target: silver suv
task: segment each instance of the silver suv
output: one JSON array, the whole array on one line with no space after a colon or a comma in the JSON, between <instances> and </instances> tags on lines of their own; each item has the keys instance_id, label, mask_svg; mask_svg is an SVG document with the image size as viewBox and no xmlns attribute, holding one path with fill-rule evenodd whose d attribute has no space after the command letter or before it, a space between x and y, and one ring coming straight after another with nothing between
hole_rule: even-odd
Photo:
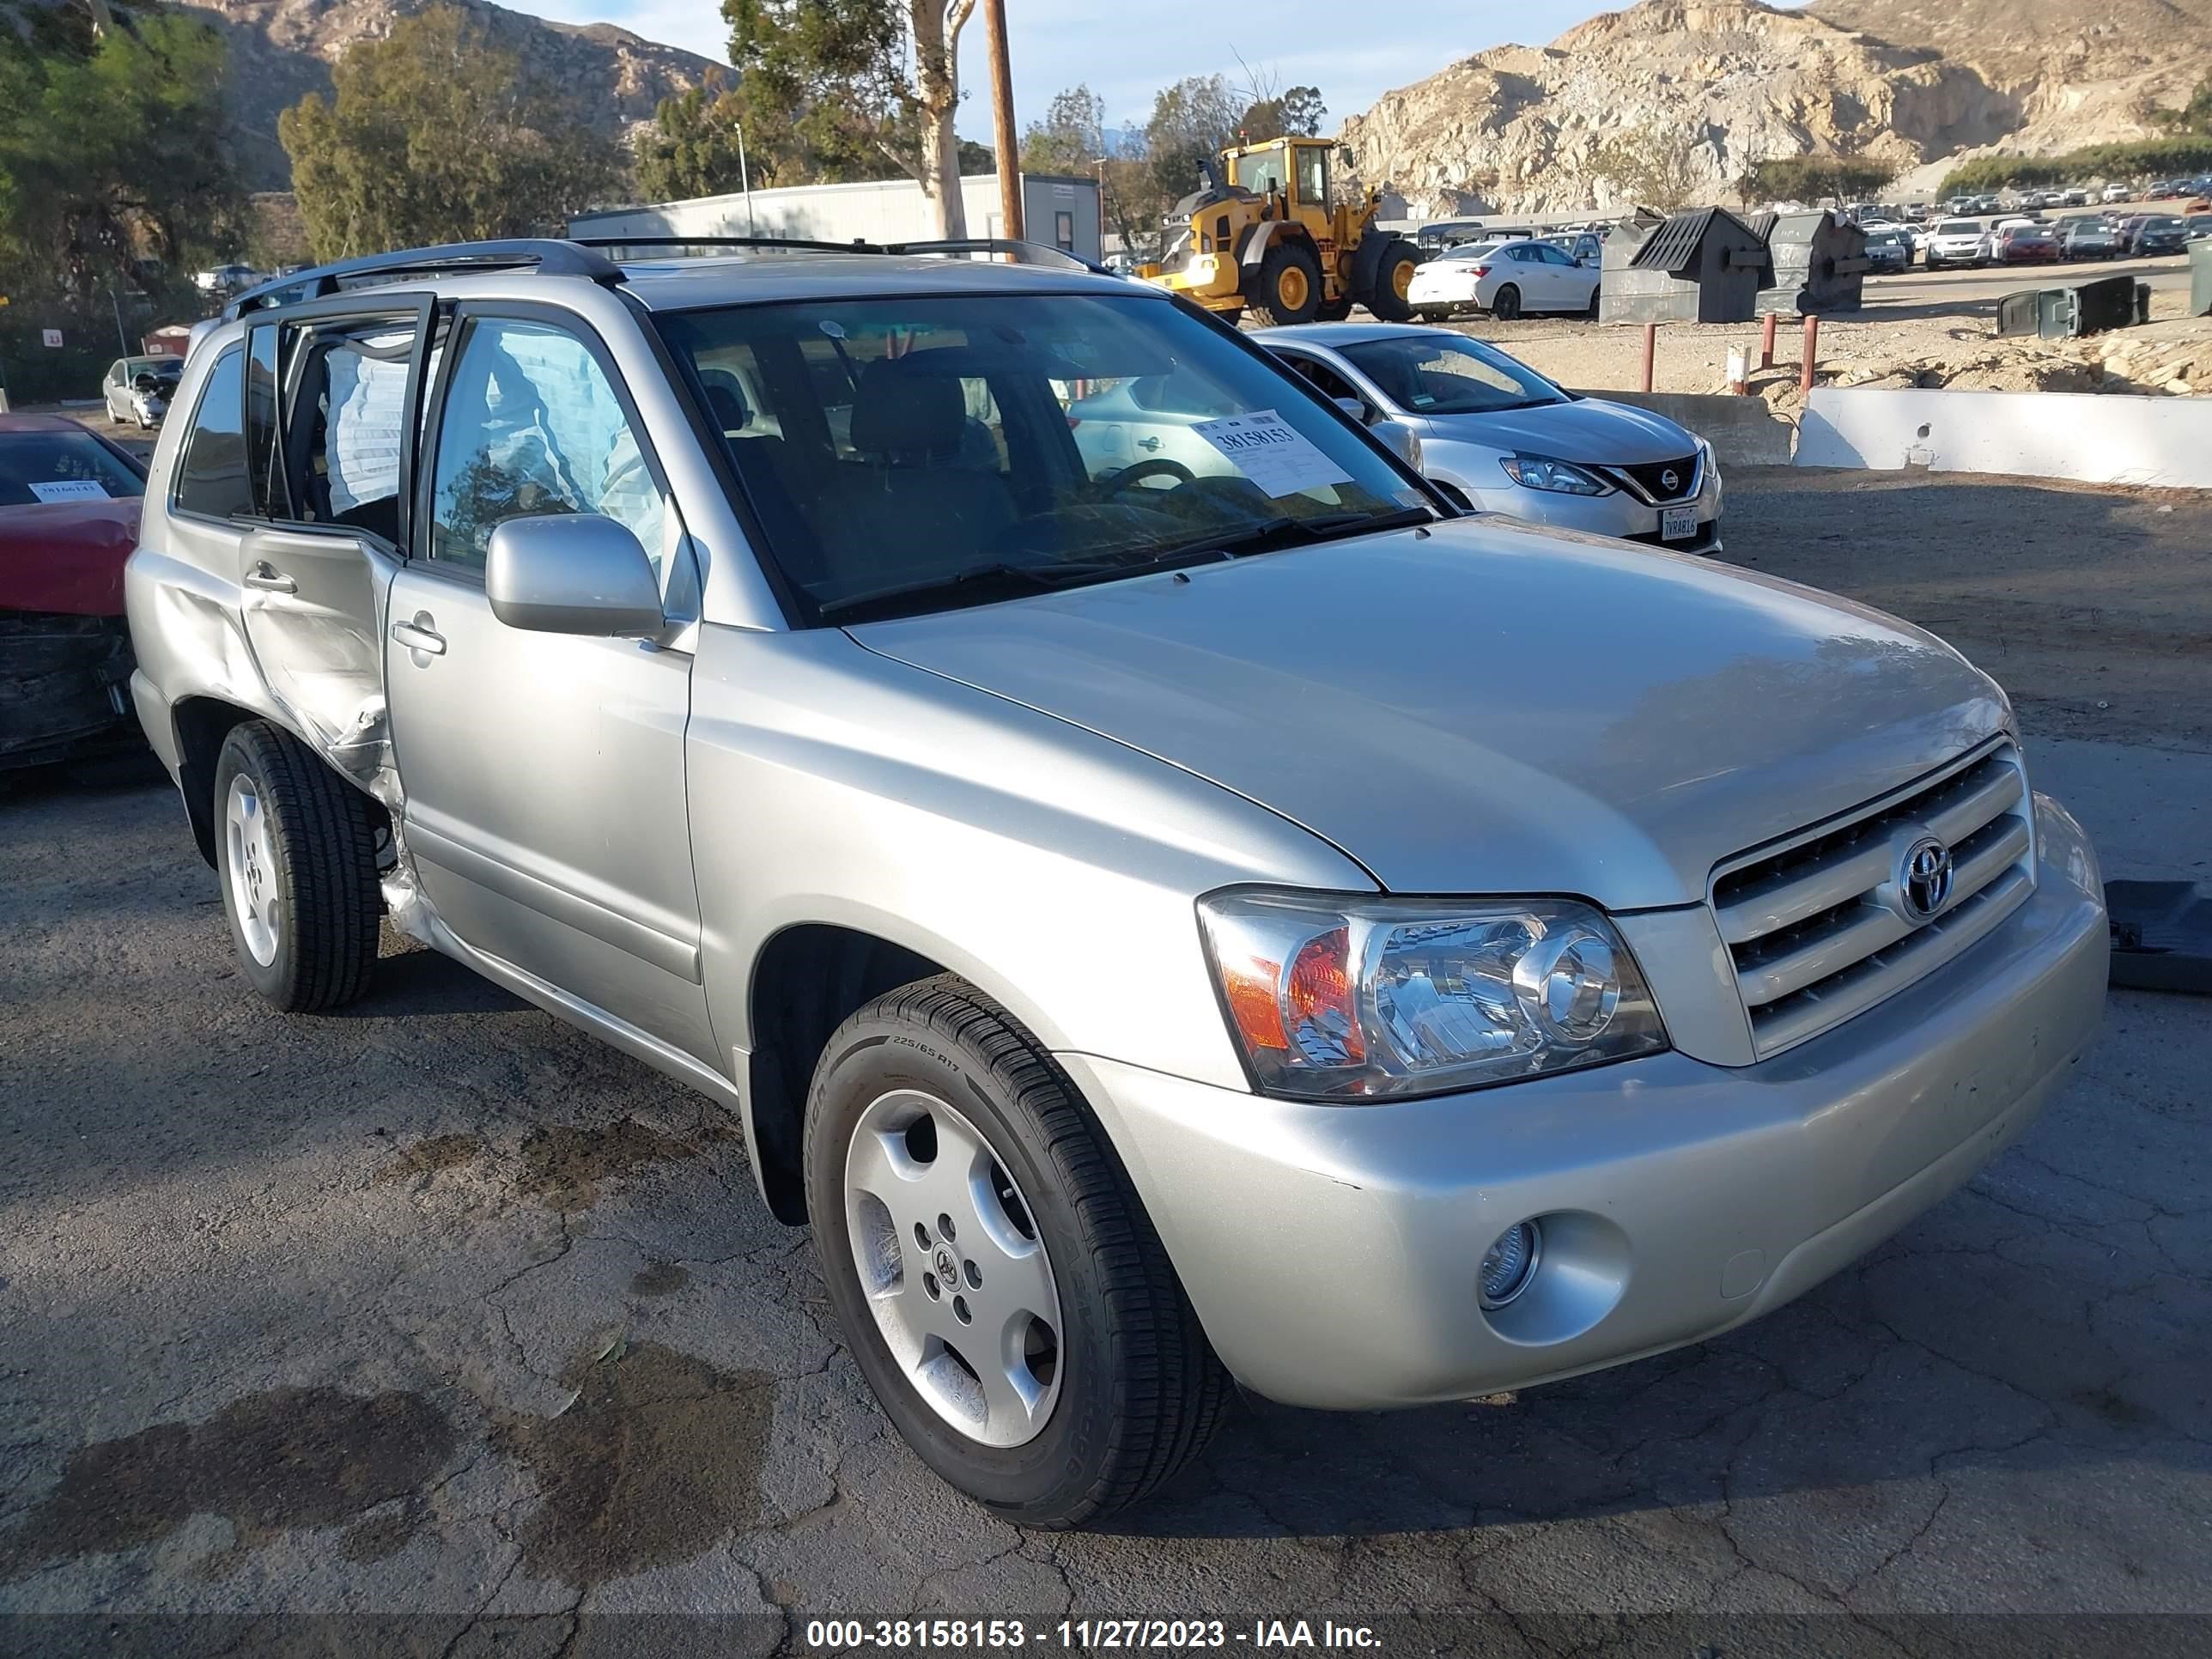
<instances>
[{"instance_id":1,"label":"silver suv","mask_svg":"<svg viewBox=\"0 0 2212 1659\"><path fill-rule=\"evenodd\" d=\"M281 1010L327 1009L368 988L380 918L731 1109L773 1212L811 1225L842 1334L897 1428L945 1479L1011 1518L1066 1526L1145 1495L1202 1445L1237 1381L1279 1401L1346 1409L1456 1400L1569 1376L1710 1337L1797 1297L1960 1184L2032 1121L2099 1024L2107 945L2096 860L2073 818L2029 787L2005 696L1936 638L1856 604L1656 549L1464 515L1259 347L1160 292L1063 265L837 249L629 260L556 241L441 250L322 270L244 297L196 348L156 453L128 588L137 710L217 878L245 976ZM1133 380L1165 429L1205 441L1219 466L1085 448L1073 411Z\"/></svg>"}]
</instances>

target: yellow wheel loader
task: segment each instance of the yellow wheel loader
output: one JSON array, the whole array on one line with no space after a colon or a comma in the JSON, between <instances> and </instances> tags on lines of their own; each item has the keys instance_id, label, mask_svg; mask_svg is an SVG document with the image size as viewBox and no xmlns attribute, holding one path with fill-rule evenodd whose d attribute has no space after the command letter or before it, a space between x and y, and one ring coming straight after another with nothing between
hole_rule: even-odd
<instances>
[{"instance_id":1,"label":"yellow wheel loader","mask_svg":"<svg viewBox=\"0 0 2212 1659\"><path fill-rule=\"evenodd\" d=\"M1333 141L1296 137L1228 149L1206 165L1203 187L1178 203L1166 220L1167 242L1161 264L1140 266L1137 273L1234 322L1248 309L1267 325L1343 319L1358 303L1383 321L1405 321L1413 314L1406 296L1420 252L1413 245L1375 227L1376 194L1370 189L1361 202L1331 204L1329 174Z\"/></svg>"}]
</instances>

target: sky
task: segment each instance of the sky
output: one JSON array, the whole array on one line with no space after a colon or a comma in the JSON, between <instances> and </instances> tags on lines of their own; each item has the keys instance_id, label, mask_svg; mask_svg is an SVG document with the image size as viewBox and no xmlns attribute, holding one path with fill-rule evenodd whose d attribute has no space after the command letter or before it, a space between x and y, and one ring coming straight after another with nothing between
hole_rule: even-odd
<instances>
[{"instance_id":1,"label":"sky","mask_svg":"<svg viewBox=\"0 0 2212 1659\"><path fill-rule=\"evenodd\" d=\"M1539 46L1608 7L1585 0L1393 0L1381 8L1356 0L1267 0L1221 6L1189 0L1006 0L1018 127L1040 117L1054 92L1085 82L1106 100L1109 125L1141 125L1158 88L1186 76L1220 72L1242 85L1238 53L1256 70L1289 85L1316 85L1328 107L1328 131L1346 114L1363 112L1382 93L1425 77L1462 57L1509 41ZM501 0L517 9L567 22L610 21L656 40L721 59L728 40L717 0ZM961 39L960 82L965 94L958 126L963 137L989 141L988 67L981 19L971 18Z\"/></svg>"}]
</instances>

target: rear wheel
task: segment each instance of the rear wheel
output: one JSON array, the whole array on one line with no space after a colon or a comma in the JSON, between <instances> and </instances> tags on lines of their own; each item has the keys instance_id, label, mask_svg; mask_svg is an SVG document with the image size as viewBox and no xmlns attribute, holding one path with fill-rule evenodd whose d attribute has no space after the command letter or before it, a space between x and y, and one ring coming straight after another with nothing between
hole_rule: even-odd
<instances>
[{"instance_id":1,"label":"rear wheel","mask_svg":"<svg viewBox=\"0 0 2212 1659\"><path fill-rule=\"evenodd\" d=\"M1601 311L1601 286L1593 284L1584 313L1587 319L1594 322L1599 320Z\"/></svg>"},{"instance_id":2,"label":"rear wheel","mask_svg":"<svg viewBox=\"0 0 2212 1659\"><path fill-rule=\"evenodd\" d=\"M1251 304L1264 325L1288 325L1313 321L1321 303L1322 277L1318 259L1310 249L1296 242L1274 246L1267 252L1252 278L1252 288L1248 291Z\"/></svg>"},{"instance_id":3,"label":"rear wheel","mask_svg":"<svg viewBox=\"0 0 2212 1659\"><path fill-rule=\"evenodd\" d=\"M1522 315L1521 296L1516 286L1508 283L1501 287L1494 295L1491 308L1493 318L1498 320L1507 321L1516 319Z\"/></svg>"},{"instance_id":4,"label":"rear wheel","mask_svg":"<svg viewBox=\"0 0 2212 1659\"><path fill-rule=\"evenodd\" d=\"M1323 302L1316 310L1316 320L1326 322L1339 322L1347 319L1352 308L1352 299L1346 294L1334 301Z\"/></svg>"},{"instance_id":5,"label":"rear wheel","mask_svg":"<svg viewBox=\"0 0 2212 1659\"><path fill-rule=\"evenodd\" d=\"M253 720L234 726L224 742L216 769L214 805L218 872L227 916L242 969L250 982L272 1005L289 1012L328 1009L355 1000L368 989L376 960L381 907L371 805L293 736L268 722Z\"/></svg>"},{"instance_id":6,"label":"rear wheel","mask_svg":"<svg viewBox=\"0 0 2212 1659\"><path fill-rule=\"evenodd\" d=\"M1140 1499L1183 1466L1206 1442L1225 1407L1230 1389L1135 1193L1087 1108L1045 1051L1000 1008L949 975L904 987L854 1014L832 1038L817 1070L807 1109L804 1157L810 1212L830 1297L847 1342L888 1416L916 1453L948 1482L1011 1521L1065 1528Z\"/></svg>"}]
</instances>

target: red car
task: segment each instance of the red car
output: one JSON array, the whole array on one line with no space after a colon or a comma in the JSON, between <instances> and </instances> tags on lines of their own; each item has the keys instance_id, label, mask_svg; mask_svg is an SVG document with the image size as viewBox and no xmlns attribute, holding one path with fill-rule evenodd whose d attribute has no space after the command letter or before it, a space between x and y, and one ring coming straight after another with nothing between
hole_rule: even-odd
<instances>
[{"instance_id":1,"label":"red car","mask_svg":"<svg viewBox=\"0 0 2212 1659\"><path fill-rule=\"evenodd\" d=\"M2047 224L2013 225L1996 232L1993 257L1997 264L2054 264L2061 258L2058 237Z\"/></svg>"},{"instance_id":2,"label":"red car","mask_svg":"<svg viewBox=\"0 0 2212 1659\"><path fill-rule=\"evenodd\" d=\"M0 415L0 770L70 757L140 742L127 685L133 662L125 619L123 568L136 543L146 472L136 458L71 420L51 415Z\"/></svg>"}]
</instances>

